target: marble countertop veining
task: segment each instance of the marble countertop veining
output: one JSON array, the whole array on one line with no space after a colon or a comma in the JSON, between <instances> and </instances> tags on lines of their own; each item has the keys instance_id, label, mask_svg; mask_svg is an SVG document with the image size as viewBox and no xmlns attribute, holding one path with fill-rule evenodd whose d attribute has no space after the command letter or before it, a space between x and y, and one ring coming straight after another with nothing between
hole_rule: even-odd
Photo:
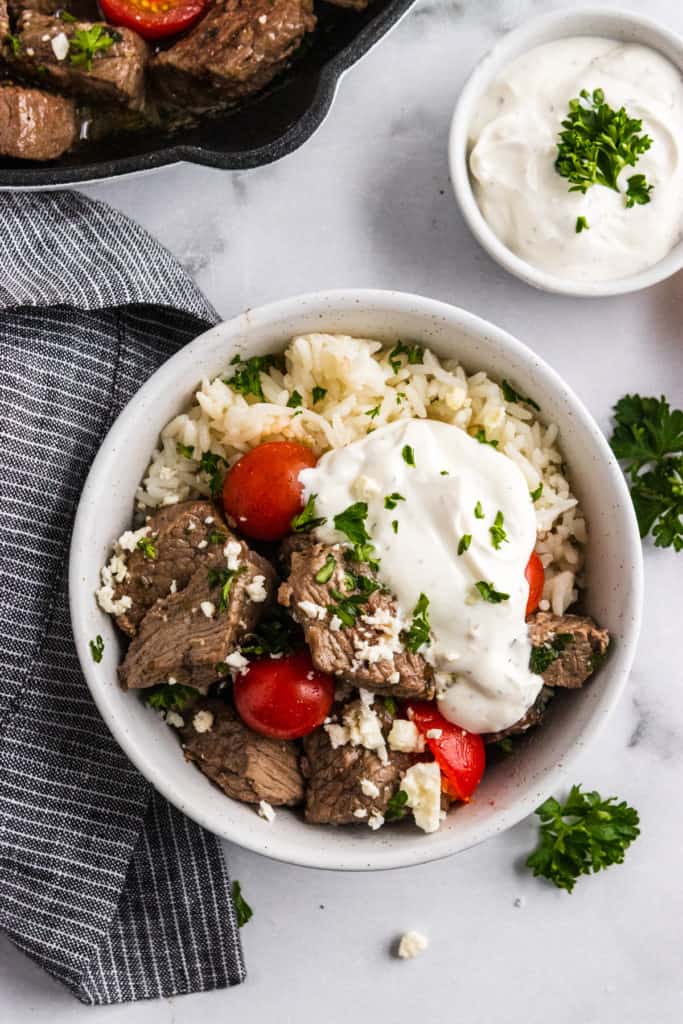
<instances>
[{"instance_id":1,"label":"marble countertop veining","mask_svg":"<svg viewBox=\"0 0 683 1024\"><path fill-rule=\"evenodd\" d=\"M628 689L603 736L582 758L575 781L627 798L642 814L642 836L628 853L625 865L580 882L572 897L534 879L521 866L536 837L531 819L495 840L445 862L372 876L318 872L277 864L228 846L225 855L256 912L243 934L249 971L247 983L235 990L100 1010L81 1006L0 938L0 1021L70 1024L87 1020L147 1024L242 1019L254 1024L365 1021L462 1020L472 1024L678 1024L683 1018L683 923L681 782L683 766L683 673L680 649L683 556L645 546L645 612L641 643ZM421 0L396 31L345 76L327 122L303 148L278 163L248 172L228 173L187 165L84 188L133 216L176 253L223 316L296 292L343 286L389 287L419 292L459 304L502 325L537 350L569 381L605 429L613 402L626 391L661 394L683 407L683 276L624 298L584 301L541 294L509 276L480 250L457 212L448 181L445 137L454 103L468 70L501 34L541 11L563 5L539 0ZM409 927L425 932L431 945L421 959L404 963L390 957L392 944ZM683 8L666 0L630 0L629 4L683 32Z\"/></svg>"}]
</instances>

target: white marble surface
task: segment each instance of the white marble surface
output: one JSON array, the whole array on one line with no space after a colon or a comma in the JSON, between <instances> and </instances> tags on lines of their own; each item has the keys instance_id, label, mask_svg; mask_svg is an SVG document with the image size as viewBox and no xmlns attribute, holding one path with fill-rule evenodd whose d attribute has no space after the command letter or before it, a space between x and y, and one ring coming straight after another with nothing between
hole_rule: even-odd
<instances>
[{"instance_id":1,"label":"white marble surface","mask_svg":"<svg viewBox=\"0 0 683 1024\"><path fill-rule=\"evenodd\" d=\"M329 874L279 865L229 846L225 856L256 912L243 934L250 976L240 989L110 1009L83 1008L7 943L0 939L0 1021L70 1023L87 1020L152 1024L238 1019L260 1024L359 1021L463 1020L471 1024L644 1024L673 1024L683 1019L683 934L681 771L683 763L683 673L680 654L683 556L647 547L644 631L629 688L601 741L584 756L575 781L627 798L641 811L642 836L629 852L625 865L581 882L571 897L533 879L520 866L536 835L531 819L496 840L445 862L381 875ZM147 176L87 187L89 194L105 199L136 218L177 254L224 317L271 299L317 288L352 285L390 287L422 292L463 306L504 326L535 348L568 379L606 429L613 401L628 390L667 395L680 408L683 404L682 276L642 294L611 300L579 301L537 293L505 274L476 246L457 211L449 188L445 144L449 116L466 73L497 37L531 15L560 4L514 0L422 0L397 31L346 76L327 122L303 149L275 165L238 175L182 165ZM430 937L430 949L416 962L400 962L390 956L392 942L405 928L418 928ZM666 0L629 3L683 32L683 8Z\"/></svg>"}]
</instances>

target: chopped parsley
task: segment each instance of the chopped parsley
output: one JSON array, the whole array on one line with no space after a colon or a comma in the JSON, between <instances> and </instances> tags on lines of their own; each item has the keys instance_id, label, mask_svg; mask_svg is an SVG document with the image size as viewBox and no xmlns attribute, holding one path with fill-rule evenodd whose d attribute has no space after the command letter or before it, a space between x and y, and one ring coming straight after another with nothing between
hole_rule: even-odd
<instances>
[{"instance_id":1,"label":"chopped parsley","mask_svg":"<svg viewBox=\"0 0 683 1024\"><path fill-rule=\"evenodd\" d=\"M412 447L408 445L405 445L402 450L402 457L407 465L414 468L416 465L414 451Z\"/></svg>"},{"instance_id":2,"label":"chopped parsley","mask_svg":"<svg viewBox=\"0 0 683 1024\"><path fill-rule=\"evenodd\" d=\"M62 9L56 15L59 19L66 23L76 23L78 19L70 12L66 10Z\"/></svg>"},{"instance_id":3,"label":"chopped parsley","mask_svg":"<svg viewBox=\"0 0 683 1024\"><path fill-rule=\"evenodd\" d=\"M430 638L430 625L428 615L429 601L425 594L421 593L413 611L413 615L410 627L403 632L402 639L407 649L413 653L416 653L420 647L428 643Z\"/></svg>"},{"instance_id":4,"label":"chopped parsley","mask_svg":"<svg viewBox=\"0 0 683 1024\"><path fill-rule=\"evenodd\" d=\"M564 805L552 796L535 811L540 820L540 838L538 847L525 861L535 876L546 878L559 888L571 893L578 878L623 862L626 849L640 834L638 812L623 801L617 804L616 797L602 798L598 792L582 792L580 785L573 785Z\"/></svg>"},{"instance_id":5,"label":"chopped parsley","mask_svg":"<svg viewBox=\"0 0 683 1024\"><path fill-rule=\"evenodd\" d=\"M497 448L499 443L498 440L489 440L486 435L484 428L479 428L475 435L475 439L480 443L489 445L494 448Z\"/></svg>"},{"instance_id":6,"label":"chopped parsley","mask_svg":"<svg viewBox=\"0 0 683 1024\"><path fill-rule=\"evenodd\" d=\"M316 494L311 494L307 500L303 510L292 518L290 526L293 532L298 533L303 533L308 532L317 527L323 525L326 521L326 517L320 517L316 516L315 504Z\"/></svg>"},{"instance_id":7,"label":"chopped parsley","mask_svg":"<svg viewBox=\"0 0 683 1024\"><path fill-rule=\"evenodd\" d=\"M585 193L594 185L602 185L619 193L618 176L625 166L634 167L640 156L652 146L652 139L645 134L641 134L642 120L630 117L623 106L616 111L607 104L603 89L596 89L591 93L584 88L579 96L570 100L568 115L562 123L555 165L556 171L570 182L569 192ZM649 202L652 186L648 185L644 175L635 175L630 178L625 202L627 207Z\"/></svg>"},{"instance_id":8,"label":"chopped parsley","mask_svg":"<svg viewBox=\"0 0 683 1024\"><path fill-rule=\"evenodd\" d=\"M95 663L101 663L104 650L104 642L102 636L98 634L94 640L89 641L89 645L92 659Z\"/></svg>"},{"instance_id":9,"label":"chopped parsley","mask_svg":"<svg viewBox=\"0 0 683 1024\"><path fill-rule=\"evenodd\" d=\"M399 523L397 519L393 519L391 523L392 529L395 534L399 533L398 532L399 527Z\"/></svg>"},{"instance_id":10,"label":"chopped parsley","mask_svg":"<svg viewBox=\"0 0 683 1024\"><path fill-rule=\"evenodd\" d=\"M392 494L385 496L384 503L384 508L388 510L392 510L396 508L398 502L406 500L404 496L397 492L392 492Z\"/></svg>"},{"instance_id":11,"label":"chopped parsley","mask_svg":"<svg viewBox=\"0 0 683 1024\"><path fill-rule=\"evenodd\" d=\"M314 577L315 583L324 584L328 582L334 573L337 563L333 555L329 554L328 555L324 564L316 573Z\"/></svg>"},{"instance_id":12,"label":"chopped parsley","mask_svg":"<svg viewBox=\"0 0 683 1024\"><path fill-rule=\"evenodd\" d=\"M447 476L449 475L449 471L444 469L440 471L440 475L443 476Z\"/></svg>"},{"instance_id":13,"label":"chopped parsley","mask_svg":"<svg viewBox=\"0 0 683 1024\"><path fill-rule=\"evenodd\" d=\"M403 790L399 790L388 800L384 815L385 821L394 821L401 820L406 814L408 810L407 806L408 794Z\"/></svg>"},{"instance_id":14,"label":"chopped parsley","mask_svg":"<svg viewBox=\"0 0 683 1024\"><path fill-rule=\"evenodd\" d=\"M395 717L397 713L397 708L396 701L391 697L384 697L383 700L385 708L389 714L393 717Z\"/></svg>"},{"instance_id":15,"label":"chopped parsley","mask_svg":"<svg viewBox=\"0 0 683 1024\"><path fill-rule=\"evenodd\" d=\"M177 454L187 459L192 459L194 454L194 445L187 445L180 443L176 443L176 450Z\"/></svg>"},{"instance_id":16,"label":"chopped parsley","mask_svg":"<svg viewBox=\"0 0 683 1024\"><path fill-rule=\"evenodd\" d=\"M513 740L508 736L497 741L494 745L499 752L507 756L513 752L514 748Z\"/></svg>"},{"instance_id":17,"label":"chopped parsley","mask_svg":"<svg viewBox=\"0 0 683 1024\"><path fill-rule=\"evenodd\" d=\"M402 355L407 356L407 365L418 365L423 363L424 355L422 347L418 344L414 344L409 346L399 341L389 353L389 362L394 374L398 373L402 366Z\"/></svg>"},{"instance_id":18,"label":"chopped parsley","mask_svg":"<svg viewBox=\"0 0 683 1024\"><path fill-rule=\"evenodd\" d=\"M163 683L150 688L144 693L144 701L150 707L159 711L183 711L197 696L197 689L183 684L173 684Z\"/></svg>"},{"instance_id":19,"label":"chopped parsley","mask_svg":"<svg viewBox=\"0 0 683 1024\"><path fill-rule=\"evenodd\" d=\"M332 615L337 615L343 626L350 627L354 626L362 608L372 594L380 588L378 583L369 577L361 574L354 574L348 573L345 579L347 590L355 591L355 593L345 594L336 589L331 589L330 595L336 603L327 605L327 611Z\"/></svg>"},{"instance_id":20,"label":"chopped parsley","mask_svg":"<svg viewBox=\"0 0 683 1024\"><path fill-rule=\"evenodd\" d=\"M253 917L253 911L242 895L240 881L234 880L232 886L232 898L237 920L238 927L241 928Z\"/></svg>"},{"instance_id":21,"label":"chopped parsley","mask_svg":"<svg viewBox=\"0 0 683 1024\"><path fill-rule=\"evenodd\" d=\"M298 390L294 390L291 394L287 402L287 407L292 408L298 408L302 406L303 400L301 395Z\"/></svg>"},{"instance_id":22,"label":"chopped parsley","mask_svg":"<svg viewBox=\"0 0 683 1024\"><path fill-rule=\"evenodd\" d=\"M465 553L469 548L471 544L472 538L472 534L464 534L458 543L457 553L459 556Z\"/></svg>"},{"instance_id":23,"label":"chopped parsley","mask_svg":"<svg viewBox=\"0 0 683 1024\"><path fill-rule=\"evenodd\" d=\"M151 560L155 560L158 554L157 549L151 538L147 536L144 536L138 539L136 546L143 554L144 558Z\"/></svg>"},{"instance_id":24,"label":"chopped parsley","mask_svg":"<svg viewBox=\"0 0 683 1024\"><path fill-rule=\"evenodd\" d=\"M20 54L22 47L22 41L20 37L9 32L5 37L5 41L9 44L13 56L15 57Z\"/></svg>"},{"instance_id":25,"label":"chopped parsley","mask_svg":"<svg viewBox=\"0 0 683 1024\"><path fill-rule=\"evenodd\" d=\"M318 386L314 386L312 390L312 398L313 404L317 404L318 402L323 400L327 394L328 389Z\"/></svg>"},{"instance_id":26,"label":"chopped parsley","mask_svg":"<svg viewBox=\"0 0 683 1024\"><path fill-rule=\"evenodd\" d=\"M227 538L225 534L221 532L216 530L212 530L209 534L207 539L210 544L221 544L225 542Z\"/></svg>"},{"instance_id":27,"label":"chopped parsley","mask_svg":"<svg viewBox=\"0 0 683 1024\"><path fill-rule=\"evenodd\" d=\"M75 29L70 39L69 56L70 63L76 67L82 67L88 72L92 70L93 60L106 51L116 42L122 42L121 34L100 24L94 24L87 28Z\"/></svg>"},{"instance_id":28,"label":"chopped parsley","mask_svg":"<svg viewBox=\"0 0 683 1024\"><path fill-rule=\"evenodd\" d=\"M510 595L497 591L492 583L482 581L478 581L474 584L482 599L490 603L495 604L508 600Z\"/></svg>"},{"instance_id":29,"label":"chopped parsley","mask_svg":"<svg viewBox=\"0 0 683 1024\"><path fill-rule=\"evenodd\" d=\"M211 452L202 453L199 465L199 471L205 474L208 478L211 495L215 497L221 490L223 481L220 468L221 465L226 466L228 462L221 456Z\"/></svg>"},{"instance_id":30,"label":"chopped parsley","mask_svg":"<svg viewBox=\"0 0 683 1024\"><path fill-rule=\"evenodd\" d=\"M379 563L375 555L375 548L367 531L365 523L368 512L368 506L366 502L359 501L351 505L335 516L333 521L335 528L346 536L353 546L353 550L349 557L354 561L361 562L367 562L372 568L376 569Z\"/></svg>"},{"instance_id":31,"label":"chopped parsley","mask_svg":"<svg viewBox=\"0 0 683 1024\"><path fill-rule=\"evenodd\" d=\"M519 393L510 383L508 380L504 379L501 384L504 400L511 403L524 404L529 406L537 411L540 411L540 405L532 399Z\"/></svg>"},{"instance_id":32,"label":"chopped parsley","mask_svg":"<svg viewBox=\"0 0 683 1024\"><path fill-rule=\"evenodd\" d=\"M529 492L531 499L534 503L539 500L542 495L543 491L543 482L541 482L535 490Z\"/></svg>"},{"instance_id":33,"label":"chopped parsley","mask_svg":"<svg viewBox=\"0 0 683 1024\"><path fill-rule=\"evenodd\" d=\"M240 569L232 570L225 568L217 568L213 567L208 569L208 580L209 586L212 590L220 586L220 595L217 607L218 612L226 610L228 606L230 592L232 587L233 580L241 571Z\"/></svg>"},{"instance_id":34,"label":"chopped parsley","mask_svg":"<svg viewBox=\"0 0 683 1024\"><path fill-rule=\"evenodd\" d=\"M296 625L280 605L275 605L260 622L257 628L246 635L240 644L240 651L246 658L258 658L291 653L297 645L299 637ZM229 671L226 665L224 671Z\"/></svg>"},{"instance_id":35,"label":"chopped parsley","mask_svg":"<svg viewBox=\"0 0 683 1024\"><path fill-rule=\"evenodd\" d=\"M557 634L553 639L541 645L532 647L529 664L530 671L537 675L541 675L555 662L570 643L572 643L574 638L572 634Z\"/></svg>"},{"instance_id":36,"label":"chopped parsley","mask_svg":"<svg viewBox=\"0 0 683 1024\"><path fill-rule=\"evenodd\" d=\"M578 216L576 219L575 229L575 233L579 234L585 230L589 230L589 225L587 220L585 216Z\"/></svg>"},{"instance_id":37,"label":"chopped parsley","mask_svg":"<svg viewBox=\"0 0 683 1024\"><path fill-rule=\"evenodd\" d=\"M401 404L403 400L407 397L405 392L398 392L396 396L396 404L399 405Z\"/></svg>"},{"instance_id":38,"label":"chopped parsley","mask_svg":"<svg viewBox=\"0 0 683 1024\"><path fill-rule=\"evenodd\" d=\"M484 519L484 514L481 502L478 500L474 508L474 514L475 518L480 519Z\"/></svg>"},{"instance_id":39,"label":"chopped parsley","mask_svg":"<svg viewBox=\"0 0 683 1024\"><path fill-rule=\"evenodd\" d=\"M234 357L230 364L236 366L233 377L223 380L232 390L245 396L252 395L263 402L264 398L261 381L261 373L266 373L272 368L283 369L283 363L281 355L272 355L255 356L243 361L239 356Z\"/></svg>"},{"instance_id":40,"label":"chopped parsley","mask_svg":"<svg viewBox=\"0 0 683 1024\"><path fill-rule=\"evenodd\" d=\"M493 525L489 529L492 545L498 551L503 543L509 542L507 534L504 528L504 517L502 511L498 510Z\"/></svg>"},{"instance_id":41,"label":"chopped parsley","mask_svg":"<svg viewBox=\"0 0 683 1024\"><path fill-rule=\"evenodd\" d=\"M381 408L379 405L367 411L363 414L372 419L376 418L380 414Z\"/></svg>"}]
</instances>

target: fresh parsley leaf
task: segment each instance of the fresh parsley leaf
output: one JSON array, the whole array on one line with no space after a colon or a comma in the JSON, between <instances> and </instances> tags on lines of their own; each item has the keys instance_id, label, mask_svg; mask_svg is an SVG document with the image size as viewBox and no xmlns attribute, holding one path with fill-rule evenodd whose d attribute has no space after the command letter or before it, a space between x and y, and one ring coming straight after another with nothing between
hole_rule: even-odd
<instances>
[{"instance_id":1,"label":"fresh parsley leaf","mask_svg":"<svg viewBox=\"0 0 683 1024\"><path fill-rule=\"evenodd\" d=\"M469 548L471 544L472 539L472 535L468 534L463 535L458 544L457 553L459 556L465 553Z\"/></svg>"},{"instance_id":2,"label":"fresh parsley leaf","mask_svg":"<svg viewBox=\"0 0 683 1024\"><path fill-rule=\"evenodd\" d=\"M76 23L78 19L70 12L67 10L63 9L58 12L56 16L65 23Z\"/></svg>"},{"instance_id":3,"label":"fresh parsley leaf","mask_svg":"<svg viewBox=\"0 0 683 1024\"><path fill-rule=\"evenodd\" d=\"M327 605L326 608L330 615L337 615L343 626L350 627L354 626L362 608L367 602L367 597L362 594L346 595L335 589L331 589L331 596L336 603Z\"/></svg>"},{"instance_id":4,"label":"fresh parsley leaf","mask_svg":"<svg viewBox=\"0 0 683 1024\"><path fill-rule=\"evenodd\" d=\"M245 396L252 395L263 402L264 398L261 381L261 373L266 373L272 368L283 369L283 358L278 355L253 356L245 361L238 356L233 358L230 364L236 366L233 376L224 381L232 390Z\"/></svg>"},{"instance_id":5,"label":"fresh parsley leaf","mask_svg":"<svg viewBox=\"0 0 683 1024\"><path fill-rule=\"evenodd\" d=\"M514 748L513 740L509 737L504 737L497 741L494 745L496 749L506 756L512 753Z\"/></svg>"},{"instance_id":6,"label":"fresh parsley leaf","mask_svg":"<svg viewBox=\"0 0 683 1024\"><path fill-rule=\"evenodd\" d=\"M155 560L157 557L157 549L151 538L147 536L142 536L137 542L136 546L143 554L144 558L151 560Z\"/></svg>"},{"instance_id":7,"label":"fresh parsley leaf","mask_svg":"<svg viewBox=\"0 0 683 1024\"><path fill-rule=\"evenodd\" d=\"M421 593L413 611L413 615L410 627L403 632L402 639L407 649L413 653L416 653L420 647L428 643L430 638L430 624L428 615L429 601L425 594Z\"/></svg>"},{"instance_id":8,"label":"fresh parsley leaf","mask_svg":"<svg viewBox=\"0 0 683 1024\"><path fill-rule=\"evenodd\" d=\"M480 501L477 502L474 508L474 514L475 518L480 519L484 519L484 514L482 506Z\"/></svg>"},{"instance_id":9,"label":"fresh parsley leaf","mask_svg":"<svg viewBox=\"0 0 683 1024\"><path fill-rule=\"evenodd\" d=\"M102 636L98 634L94 640L89 641L89 645L92 659L95 663L101 663L104 650L104 642Z\"/></svg>"},{"instance_id":10,"label":"fresh parsley leaf","mask_svg":"<svg viewBox=\"0 0 683 1024\"><path fill-rule=\"evenodd\" d=\"M227 539L226 534L216 530L212 530L209 534L207 539L210 544L220 544L224 543Z\"/></svg>"},{"instance_id":11,"label":"fresh parsley leaf","mask_svg":"<svg viewBox=\"0 0 683 1024\"><path fill-rule=\"evenodd\" d=\"M497 604L502 602L508 600L510 595L495 590L493 583L483 581L475 582L475 586L481 597L486 601L493 604Z\"/></svg>"},{"instance_id":12,"label":"fresh parsley leaf","mask_svg":"<svg viewBox=\"0 0 683 1024\"><path fill-rule=\"evenodd\" d=\"M303 400L301 395L298 390L294 390L291 394L287 402L287 407L292 408L298 408L302 406Z\"/></svg>"},{"instance_id":13,"label":"fresh parsley leaf","mask_svg":"<svg viewBox=\"0 0 683 1024\"><path fill-rule=\"evenodd\" d=\"M479 428L475 435L475 439L480 443L489 445L494 448L497 448L499 443L498 440L488 440L484 428Z\"/></svg>"},{"instance_id":14,"label":"fresh parsley leaf","mask_svg":"<svg viewBox=\"0 0 683 1024\"><path fill-rule=\"evenodd\" d=\"M671 547L679 553L683 548L683 410L671 410L665 398L643 397L636 395L626 395L614 406L615 426L610 442L615 455L626 464L625 471L630 477L631 495L642 538L651 532L657 547Z\"/></svg>"},{"instance_id":15,"label":"fresh parsley leaf","mask_svg":"<svg viewBox=\"0 0 683 1024\"><path fill-rule=\"evenodd\" d=\"M447 476L449 475L449 471L444 469L440 471L440 475L443 476Z\"/></svg>"},{"instance_id":16,"label":"fresh parsley leaf","mask_svg":"<svg viewBox=\"0 0 683 1024\"><path fill-rule=\"evenodd\" d=\"M365 414L368 417L372 419L376 418L380 414L381 408L380 404L378 406L366 411Z\"/></svg>"},{"instance_id":17,"label":"fresh parsley leaf","mask_svg":"<svg viewBox=\"0 0 683 1024\"><path fill-rule=\"evenodd\" d=\"M396 508L398 502L406 500L404 496L397 492L392 492L392 494L385 496L384 503L384 508L388 510L392 510Z\"/></svg>"},{"instance_id":18,"label":"fresh parsley leaf","mask_svg":"<svg viewBox=\"0 0 683 1024\"><path fill-rule=\"evenodd\" d=\"M246 635L240 644L240 651L246 658L259 658L292 653L299 641L299 632L297 626L281 606L275 605L259 623L256 629ZM228 672L228 665L224 667Z\"/></svg>"},{"instance_id":19,"label":"fresh parsley leaf","mask_svg":"<svg viewBox=\"0 0 683 1024\"><path fill-rule=\"evenodd\" d=\"M568 116L562 123L555 166L556 171L570 182L569 191L585 193L592 185L601 185L619 192L618 177L624 166L634 166L641 155L652 146L652 138L641 133L642 121L629 116L623 105L617 112L606 103L603 90L597 88L591 93L584 89L578 97L570 100ZM626 206L649 201L650 188L642 175L636 175L637 180L630 195L627 191Z\"/></svg>"},{"instance_id":20,"label":"fresh parsley leaf","mask_svg":"<svg viewBox=\"0 0 683 1024\"><path fill-rule=\"evenodd\" d=\"M396 534L398 533L399 525L399 520L395 519L391 521L392 531Z\"/></svg>"},{"instance_id":21,"label":"fresh parsley leaf","mask_svg":"<svg viewBox=\"0 0 683 1024\"><path fill-rule=\"evenodd\" d=\"M5 40L11 49L13 57L17 57L21 53L22 47L22 41L20 37L11 33L6 33Z\"/></svg>"},{"instance_id":22,"label":"fresh parsley leaf","mask_svg":"<svg viewBox=\"0 0 683 1024\"><path fill-rule=\"evenodd\" d=\"M335 515L333 520L335 529L344 534L353 545L360 545L370 540L365 524L368 513L368 506L366 502L359 501L349 506L339 514Z\"/></svg>"},{"instance_id":23,"label":"fresh parsley leaf","mask_svg":"<svg viewBox=\"0 0 683 1024\"><path fill-rule=\"evenodd\" d=\"M616 797L602 798L598 792L582 792L580 785L573 785L564 805L552 796L535 811L540 819L540 839L538 847L528 858L526 863L535 876L544 877L569 893L573 891L576 881L580 877L623 862L626 850L640 833L638 812L623 801L617 804Z\"/></svg>"},{"instance_id":24,"label":"fresh parsley leaf","mask_svg":"<svg viewBox=\"0 0 683 1024\"><path fill-rule=\"evenodd\" d=\"M393 717L395 717L397 713L397 708L396 701L391 697L384 697L383 699L385 708L389 714Z\"/></svg>"},{"instance_id":25,"label":"fresh parsley leaf","mask_svg":"<svg viewBox=\"0 0 683 1024\"><path fill-rule=\"evenodd\" d=\"M403 400L407 397L405 392L397 392L396 397L396 404L399 405L401 404Z\"/></svg>"},{"instance_id":26,"label":"fresh parsley leaf","mask_svg":"<svg viewBox=\"0 0 683 1024\"><path fill-rule=\"evenodd\" d=\"M177 454L189 460L193 458L194 452L194 445L187 445L180 443L176 443L176 450Z\"/></svg>"},{"instance_id":27,"label":"fresh parsley leaf","mask_svg":"<svg viewBox=\"0 0 683 1024\"><path fill-rule=\"evenodd\" d=\"M329 554L323 566L317 572L314 577L315 583L324 584L328 582L334 573L337 563L333 555Z\"/></svg>"},{"instance_id":28,"label":"fresh parsley leaf","mask_svg":"<svg viewBox=\"0 0 683 1024\"><path fill-rule=\"evenodd\" d=\"M220 467L227 465L226 460L220 455L210 452L202 453L199 465L199 471L207 475L209 479L209 485L212 496L216 496L220 491L222 487L223 479L221 473Z\"/></svg>"},{"instance_id":29,"label":"fresh parsley leaf","mask_svg":"<svg viewBox=\"0 0 683 1024\"><path fill-rule=\"evenodd\" d=\"M312 390L312 398L313 404L317 404L318 402L323 400L327 394L328 389L318 386L314 386Z\"/></svg>"},{"instance_id":30,"label":"fresh parsley leaf","mask_svg":"<svg viewBox=\"0 0 683 1024\"><path fill-rule=\"evenodd\" d=\"M150 707L159 711L167 711L171 710L179 712L184 710L197 696L197 690L192 687L182 684L172 684L163 683L150 688L144 692L145 703Z\"/></svg>"},{"instance_id":31,"label":"fresh parsley leaf","mask_svg":"<svg viewBox=\"0 0 683 1024\"><path fill-rule=\"evenodd\" d=\"M655 186L648 184L645 175L641 174L636 174L628 178L626 197L626 204L627 208L631 208L636 205L647 205L650 201L650 193Z\"/></svg>"},{"instance_id":32,"label":"fresh parsley leaf","mask_svg":"<svg viewBox=\"0 0 683 1024\"><path fill-rule=\"evenodd\" d=\"M292 518L290 526L293 532L298 533L308 532L317 527L323 525L326 521L326 517L316 517L315 502L317 494L311 494L307 500L303 510Z\"/></svg>"},{"instance_id":33,"label":"fresh parsley leaf","mask_svg":"<svg viewBox=\"0 0 683 1024\"><path fill-rule=\"evenodd\" d=\"M541 482L535 490L529 492L531 499L534 503L539 500L542 495L543 491L543 482Z\"/></svg>"},{"instance_id":34,"label":"fresh parsley leaf","mask_svg":"<svg viewBox=\"0 0 683 1024\"><path fill-rule=\"evenodd\" d=\"M495 550L499 550L502 543L510 542L504 527L504 517L502 511L498 511L494 520L494 524L489 529L492 544Z\"/></svg>"},{"instance_id":35,"label":"fresh parsley leaf","mask_svg":"<svg viewBox=\"0 0 683 1024\"><path fill-rule=\"evenodd\" d=\"M78 28L71 34L69 50L69 60L73 66L82 67L88 72L92 70L93 60L106 51L116 42L121 41L121 34L110 30L104 26L96 23L87 28Z\"/></svg>"},{"instance_id":36,"label":"fresh parsley leaf","mask_svg":"<svg viewBox=\"0 0 683 1024\"><path fill-rule=\"evenodd\" d=\"M238 927L241 928L253 917L253 911L242 895L240 881L234 880L232 886L232 897L236 915Z\"/></svg>"},{"instance_id":37,"label":"fresh parsley leaf","mask_svg":"<svg viewBox=\"0 0 683 1024\"><path fill-rule=\"evenodd\" d=\"M553 639L541 645L532 647L529 664L530 671L538 675L542 675L560 656L569 644L573 642L574 638L572 634L556 634Z\"/></svg>"},{"instance_id":38,"label":"fresh parsley leaf","mask_svg":"<svg viewBox=\"0 0 683 1024\"><path fill-rule=\"evenodd\" d=\"M587 220L585 216L579 216L576 218L575 229L575 233L578 234L582 233L585 230L589 230L589 225Z\"/></svg>"},{"instance_id":39,"label":"fresh parsley leaf","mask_svg":"<svg viewBox=\"0 0 683 1024\"><path fill-rule=\"evenodd\" d=\"M212 590L220 586L220 594L217 609L220 612L227 609L229 600L230 593L234 579L241 571L240 569L232 570L225 568L219 568L211 567L208 571L208 580L209 586Z\"/></svg>"},{"instance_id":40,"label":"fresh parsley leaf","mask_svg":"<svg viewBox=\"0 0 683 1024\"><path fill-rule=\"evenodd\" d=\"M402 450L402 457L405 462L409 466L414 468L416 465L413 447L405 445Z\"/></svg>"},{"instance_id":41,"label":"fresh parsley leaf","mask_svg":"<svg viewBox=\"0 0 683 1024\"><path fill-rule=\"evenodd\" d=\"M501 384L504 399L509 403L524 404L529 406L539 412L541 407L532 399L519 393L510 383L508 380L504 379Z\"/></svg>"},{"instance_id":42,"label":"fresh parsley leaf","mask_svg":"<svg viewBox=\"0 0 683 1024\"><path fill-rule=\"evenodd\" d=\"M385 821L394 821L401 820L406 814L408 810L407 805L408 795L404 790L399 790L388 800L384 815Z\"/></svg>"},{"instance_id":43,"label":"fresh parsley leaf","mask_svg":"<svg viewBox=\"0 0 683 1024\"><path fill-rule=\"evenodd\" d=\"M398 373L402 365L402 355L407 356L407 365L418 365L423 363L424 356L422 346L415 344L409 346L400 341L394 346L389 355L389 362L392 368L394 374Z\"/></svg>"}]
</instances>

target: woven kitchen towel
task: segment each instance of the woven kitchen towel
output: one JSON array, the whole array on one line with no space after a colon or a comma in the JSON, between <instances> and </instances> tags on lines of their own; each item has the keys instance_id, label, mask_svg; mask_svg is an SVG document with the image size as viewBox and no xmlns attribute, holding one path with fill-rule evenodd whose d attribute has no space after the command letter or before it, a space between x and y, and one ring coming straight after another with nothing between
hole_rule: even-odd
<instances>
[{"instance_id":1,"label":"woven kitchen towel","mask_svg":"<svg viewBox=\"0 0 683 1024\"><path fill-rule=\"evenodd\" d=\"M16 944L85 1003L100 1004L198 991L239 983L245 976L229 881L217 842L155 794L118 748L96 710L79 669L71 635L66 587L67 554L74 512L85 477L102 438L118 411L159 364L218 317L172 256L129 220L106 206L73 193L0 195L0 832L0 926Z\"/></svg>"}]
</instances>

